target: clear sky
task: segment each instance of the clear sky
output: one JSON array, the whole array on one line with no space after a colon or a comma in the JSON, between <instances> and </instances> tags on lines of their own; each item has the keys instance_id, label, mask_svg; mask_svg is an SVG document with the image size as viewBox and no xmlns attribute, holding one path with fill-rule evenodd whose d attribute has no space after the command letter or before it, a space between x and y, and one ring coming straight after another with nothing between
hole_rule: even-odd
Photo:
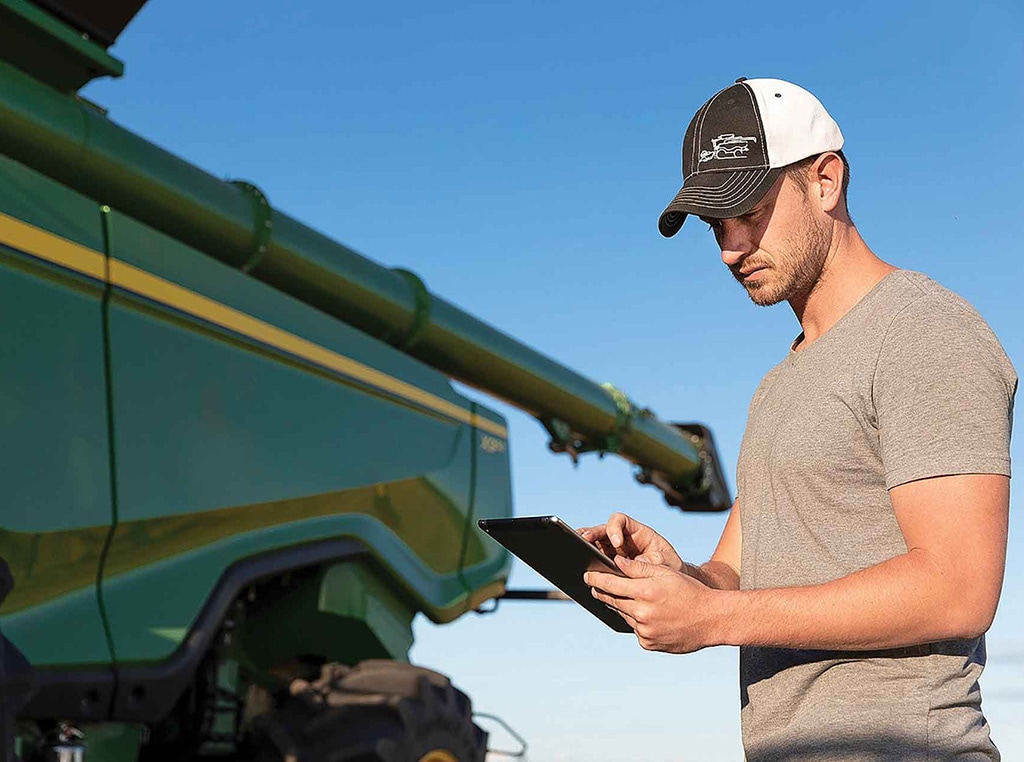
<instances>
[{"instance_id":1,"label":"clear sky","mask_svg":"<svg viewBox=\"0 0 1024 762\"><path fill-rule=\"evenodd\" d=\"M875 252L899 266L925 272L970 300L993 327L1019 371L1024 367L1022 231L1024 14L1019 0L989 2L723 3L573 1L340 3L323 0L151 0L112 51L128 64L125 80L97 83L86 90L114 119L219 176L253 180L275 205L386 265L412 268L437 293L599 382L608 380L666 419L704 421L714 429L732 483L749 398L764 372L782 358L799 327L787 305L757 309L730 278L704 225L690 223L671 241L658 236L656 217L680 186L679 149L686 124L704 99L739 76L791 79L816 93L842 127L852 168L850 211ZM740 760L736 652L725 648L686 656L650 654L569 604L504 603L493 616L471 615L443 628L418 621L414 660L450 673L482 711L499 714L528 739L533 762ZM633 485L629 468L618 459L587 458L578 469L547 452L542 428L526 415L491 402L509 417L516 509L521 514L557 513L573 524L595 523L623 509L661 529L691 561L703 561L713 549L725 517L682 515L664 506L653 489ZM983 684L985 707L1005 759L1024 759L1024 520L1013 514L1007 576ZM518 566L511 584L528 587L543 582ZM1024 461L1020 434L1011 452L1017 465ZM1024 505L1019 478L1011 501Z\"/></svg>"}]
</instances>

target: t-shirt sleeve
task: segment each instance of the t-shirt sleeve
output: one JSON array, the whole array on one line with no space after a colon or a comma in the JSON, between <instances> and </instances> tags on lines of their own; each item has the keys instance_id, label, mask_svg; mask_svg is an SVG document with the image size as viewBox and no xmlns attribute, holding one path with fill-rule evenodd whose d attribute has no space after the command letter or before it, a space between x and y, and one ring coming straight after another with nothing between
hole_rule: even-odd
<instances>
[{"instance_id":1,"label":"t-shirt sleeve","mask_svg":"<svg viewBox=\"0 0 1024 762\"><path fill-rule=\"evenodd\" d=\"M1010 442L1013 402L1018 380L1013 367L993 332L968 303L942 295L931 294L920 297L897 314L883 341L871 386L887 488L920 479L945 475L983 473L1010 475Z\"/></svg>"}]
</instances>

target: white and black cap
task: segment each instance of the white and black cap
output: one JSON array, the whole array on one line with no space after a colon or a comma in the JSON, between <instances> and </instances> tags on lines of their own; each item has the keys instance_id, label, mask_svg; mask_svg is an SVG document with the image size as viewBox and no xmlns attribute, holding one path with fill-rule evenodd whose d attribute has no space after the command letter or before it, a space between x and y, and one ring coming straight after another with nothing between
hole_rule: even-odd
<instances>
[{"instance_id":1,"label":"white and black cap","mask_svg":"<svg viewBox=\"0 0 1024 762\"><path fill-rule=\"evenodd\" d=\"M658 227L663 236L670 237L679 231L688 213L719 219L738 216L749 212L772 186L786 166L815 155L842 149L844 140L839 127L815 96L797 85L778 79L741 79L709 99L694 116L685 133L682 150L683 187L661 215Z\"/></svg>"}]
</instances>

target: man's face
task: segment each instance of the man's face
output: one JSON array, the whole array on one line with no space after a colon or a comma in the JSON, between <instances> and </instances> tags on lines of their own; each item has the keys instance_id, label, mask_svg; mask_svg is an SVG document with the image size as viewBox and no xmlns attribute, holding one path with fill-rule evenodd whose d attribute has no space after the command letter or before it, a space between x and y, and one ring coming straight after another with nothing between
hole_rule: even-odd
<instances>
[{"instance_id":1,"label":"man's face","mask_svg":"<svg viewBox=\"0 0 1024 762\"><path fill-rule=\"evenodd\" d=\"M756 304L767 306L789 299L806 297L818 282L831 245L832 231L830 220L813 207L808 190L785 174L750 212L740 217L718 220L702 218L711 228L720 247L723 261Z\"/></svg>"}]
</instances>

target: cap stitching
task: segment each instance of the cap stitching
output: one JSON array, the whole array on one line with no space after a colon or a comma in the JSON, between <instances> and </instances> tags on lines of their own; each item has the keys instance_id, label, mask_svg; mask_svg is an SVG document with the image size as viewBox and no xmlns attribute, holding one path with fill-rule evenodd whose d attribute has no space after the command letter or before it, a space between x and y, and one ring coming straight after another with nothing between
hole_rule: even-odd
<instances>
[{"instance_id":1,"label":"cap stitching","mask_svg":"<svg viewBox=\"0 0 1024 762\"><path fill-rule=\"evenodd\" d=\"M699 171L699 165L697 161L703 127L704 122L713 102L720 93L716 93L703 107L695 132L694 141L691 147L691 163L692 171L690 176L696 175Z\"/></svg>"},{"instance_id":2,"label":"cap stitching","mask_svg":"<svg viewBox=\"0 0 1024 762\"><path fill-rule=\"evenodd\" d=\"M762 168L731 173L724 183L716 187L707 187L701 186L688 188L684 186L677 195L677 197L685 193L695 195L725 195L733 193L736 187L747 183L751 180L760 181L770 170Z\"/></svg>"},{"instance_id":3,"label":"cap stitching","mask_svg":"<svg viewBox=\"0 0 1024 762\"><path fill-rule=\"evenodd\" d=\"M699 145L699 134L702 122L698 122L694 131L694 138L691 144L691 167L696 167L695 158L695 152ZM705 103L697 113L694 118L696 120L700 119L702 120L708 109L709 103ZM683 175L684 183L687 178L684 166L684 173ZM694 175L695 169L691 172L690 176ZM684 135L684 144L685 142L685 133Z\"/></svg>"},{"instance_id":4,"label":"cap stitching","mask_svg":"<svg viewBox=\"0 0 1024 762\"><path fill-rule=\"evenodd\" d=\"M732 209L739 205L742 201L746 200L747 196L742 196L738 198L720 202L706 201L697 201L696 204L708 209Z\"/></svg>"},{"instance_id":5,"label":"cap stitching","mask_svg":"<svg viewBox=\"0 0 1024 762\"><path fill-rule=\"evenodd\" d=\"M743 189L743 192L721 199L717 199L700 197L681 199L675 202L667 211L677 210L681 209L689 212L695 209L735 209L748 201L758 184L755 183Z\"/></svg>"},{"instance_id":6,"label":"cap stitching","mask_svg":"<svg viewBox=\"0 0 1024 762\"><path fill-rule=\"evenodd\" d=\"M702 133L703 126L706 116L715 100L733 85L722 89L711 98L707 103L704 112L701 116L697 131L695 143L693 149L699 149L700 141L700 136ZM695 166L694 171L690 174L693 176L700 173L699 165L694 160L695 157L691 157L692 166Z\"/></svg>"},{"instance_id":7,"label":"cap stitching","mask_svg":"<svg viewBox=\"0 0 1024 762\"><path fill-rule=\"evenodd\" d=\"M757 123L765 158L765 166L769 168L771 163L769 153L766 136L761 117L752 88L744 82L742 84L750 99Z\"/></svg>"},{"instance_id":8,"label":"cap stitching","mask_svg":"<svg viewBox=\"0 0 1024 762\"><path fill-rule=\"evenodd\" d=\"M758 170L758 173L747 178L747 182L730 194L718 199L714 194L710 196L692 192L687 195L686 201L698 204L710 209L726 209L735 206L749 196L752 190L767 178L772 170ZM671 207L676 204L682 202L683 188L666 210L672 211Z\"/></svg>"},{"instance_id":9,"label":"cap stitching","mask_svg":"<svg viewBox=\"0 0 1024 762\"><path fill-rule=\"evenodd\" d=\"M728 198L732 197L738 193L743 193L745 188L749 186L751 182L751 177L738 178L735 182L720 187L716 189L693 188L685 196L692 198L706 198L710 199L719 198ZM756 177L752 179L756 182Z\"/></svg>"},{"instance_id":10,"label":"cap stitching","mask_svg":"<svg viewBox=\"0 0 1024 762\"><path fill-rule=\"evenodd\" d=\"M765 176L746 178L746 181L734 188L731 188L728 193L704 193L696 192L687 194L687 199L694 201L706 201L710 204L716 202L722 203L728 205L747 196L751 191L755 187L764 179Z\"/></svg>"},{"instance_id":11,"label":"cap stitching","mask_svg":"<svg viewBox=\"0 0 1024 762\"><path fill-rule=\"evenodd\" d=\"M753 174L746 173L733 175L723 184L715 188L693 187L689 188L683 187L677 194L676 199L683 197L728 197L734 194L738 188L743 188L751 182L760 182L768 171L764 170L755 170Z\"/></svg>"}]
</instances>

